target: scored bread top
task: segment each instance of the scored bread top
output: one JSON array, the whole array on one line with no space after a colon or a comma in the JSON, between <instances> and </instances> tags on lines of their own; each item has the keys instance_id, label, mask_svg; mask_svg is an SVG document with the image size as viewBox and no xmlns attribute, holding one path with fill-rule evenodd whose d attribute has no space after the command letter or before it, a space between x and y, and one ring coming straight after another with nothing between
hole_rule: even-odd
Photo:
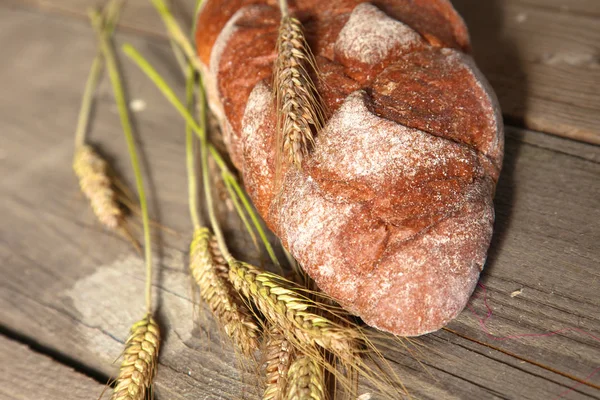
<instances>
[{"instance_id":1,"label":"scored bread top","mask_svg":"<svg viewBox=\"0 0 600 400\"><path fill-rule=\"evenodd\" d=\"M337 299L344 307L362 317L368 324L401 335L418 335L438 329L463 310L484 263L492 232L493 216L492 198L503 156L502 122L495 96L467 53L470 44L465 26L447 0L397 0L368 3L346 0L292 2L289 11L303 22L308 42L315 55L320 78L316 82L328 119L301 171L289 168L275 188L276 113L272 89L272 76L280 14L275 2L248 0L207 0L199 16L197 39L199 55L206 67L206 82L211 107L220 121L232 161L242 173L247 190L262 217L323 291Z\"/></svg>"}]
</instances>

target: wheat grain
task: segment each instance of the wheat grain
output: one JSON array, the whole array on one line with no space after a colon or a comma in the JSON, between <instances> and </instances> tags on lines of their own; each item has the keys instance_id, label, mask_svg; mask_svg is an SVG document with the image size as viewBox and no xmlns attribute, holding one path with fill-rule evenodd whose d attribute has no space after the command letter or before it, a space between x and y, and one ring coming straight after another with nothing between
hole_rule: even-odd
<instances>
[{"instance_id":1,"label":"wheat grain","mask_svg":"<svg viewBox=\"0 0 600 400\"><path fill-rule=\"evenodd\" d=\"M322 316L316 314L309 311L311 307L326 308L323 304L313 303L298 294L298 289L291 282L285 281L276 275L261 270L248 264L236 260L229 262L229 278L236 290L240 292L253 301L262 314L273 324L280 328L288 340L303 350L308 345L318 345L344 359L350 359L353 355L354 341L360 337L358 333L350 328L343 327Z\"/></svg>"},{"instance_id":2,"label":"wheat grain","mask_svg":"<svg viewBox=\"0 0 600 400\"><path fill-rule=\"evenodd\" d=\"M320 365L311 357L302 355L298 357L290 366L288 373L288 384L285 396L285 400L325 400L326 396L325 392L324 371Z\"/></svg>"},{"instance_id":3,"label":"wheat grain","mask_svg":"<svg viewBox=\"0 0 600 400\"><path fill-rule=\"evenodd\" d=\"M285 14L281 20L277 45L278 54L275 67L275 86L278 116L278 136L279 140L278 151L287 157L287 161L299 167L314 142L313 134L322 127L322 114L318 95L307 68L315 66L314 59L306 42L300 21Z\"/></svg>"},{"instance_id":4,"label":"wheat grain","mask_svg":"<svg viewBox=\"0 0 600 400\"><path fill-rule=\"evenodd\" d=\"M286 389L287 375L289 368L294 356L292 344L287 340L281 331L277 327L271 326L269 330L267 339L264 350L266 358L265 365L265 380L266 386L263 395L263 400L282 400Z\"/></svg>"},{"instance_id":5,"label":"wheat grain","mask_svg":"<svg viewBox=\"0 0 600 400\"><path fill-rule=\"evenodd\" d=\"M146 317L132 326L130 335L127 340L118 378L116 380L116 386L110 400L144 400L149 391L156 372L160 342L159 327L149 313Z\"/></svg>"},{"instance_id":6,"label":"wheat grain","mask_svg":"<svg viewBox=\"0 0 600 400\"><path fill-rule=\"evenodd\" d=\"M193 240L190 246L190 271L200 290L200 295L209 307L215 317L222 325L225 332L242 351L246 355L250 356L258 347L258 337L259 329L250 312L242 302L237 293L230 287L226 278L228 271L227 265L214 243L214 239L207 228L203 227L195 230Z\"/></svg>"}]
</instances>

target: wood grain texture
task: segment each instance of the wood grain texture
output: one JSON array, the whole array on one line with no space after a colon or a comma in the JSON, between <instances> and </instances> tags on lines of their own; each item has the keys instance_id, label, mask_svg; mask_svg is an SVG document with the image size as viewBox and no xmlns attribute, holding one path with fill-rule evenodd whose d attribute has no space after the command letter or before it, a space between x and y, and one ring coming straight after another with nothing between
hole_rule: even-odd
<instances>
[{"instance_id":1,"label":"wood grain texture","mask_svg":"<svg viewBox=\"0 0 600 400\"><path fill-rule=\"evenodd\" d=\"M468 0L453 0L453 3L465 20L470 31L476 61L496 91L505 115L529 128L596 144L600 144L600 37L600 3L595 1L495 0L488 1Z\"/></svg>"},{"instance_id":2,"label":"wood grain texture","mask_svg":"<svg viewBox=\"0 0 600 400\"><path fill-rule=\"evenodd\" d=\"M596 0L571 0L567 1L563 0L516 0L518 3L536 8L545 9L565 13L581 14L587 16L600 17L600 6Z\"/></svg>"},{"instance_id":3,"label":"wood grain texture","mask_svg":"<svg viewBox=\"0 0 600 400\"><path fill-rule=\"evenodd\" d=\"M496 193L497 227L483 281L492 315L482 324L474 312L485 316L486 310L481 293L448 329L416 340L407 348L386 340L385 354L416 399L600 399L600 354L600 298L599 252L597 246L600 236L600 148L517 129L509 129L505 167ZM129 326L143 315L143 263L125 241L104 231L79 193L71 169L72 139L82 88L95 50L92 33L85 22L65 17L0 6L0 47L9 63L0 63L0 130L3 134L0 143L0 227L0 325L104 374L115 374L117 367L112 361L120 354ZM162 222L183 233L178 237L162 233L162 247L155 287L159 320L165 336L156 384L157 399L258 399L256 371L249 366L246 373L238 372L239 361L211 319L194 307L185 254L191 228L187 213L182 121L152 86L129 62L123 60L131 99L144 99L147 109L134 115L144 156L148 160L153 213ZM91 138L115 163L127 183L132 181L126 151L107 79L101 85ZM182 94L182 81L167 44L134 35L121 35L119 39L133 42ZM256 257L248 240L238 230L235 235L240 255ZM545 334L560 330L555 336L519 337L524 334ZM372 390L364 384L361 394Z\"/></svg>"},{"instance_id":4,"label":"wood grain texture","mask_svg":"<svg viewBox=\"0 0 600 400\"><path fill-rule=\"evenodd\" d=\"M104 389L103 385L41 354L35 352L26 346L0 335L0 399L9 400L43 399L48 400L80 400L94 398L98 398ZM108 399L107 393L102 399Z\"/></svg>"},{"instance_id":5,"label":"wood grain texture","mask_svg":"<svg viewBox=\"0 0 600 400\"><path fill-rule=\"evenodd\" d=\"M129 0L124 3L123 11L120 17L120 29L167 40L162 21L155 9L150 0ZM106 2L102 0L62 0L58 1L50 0L2 0L0 3L12 7L33 9L43 13L56 14L87 21L88 17L88 12L91 8L100 7ZM176 16L180 17L180 21L185 24L191 29L192 17L194 10L195 1L179 0L171 0L168 3Z\"/></svg>"}]
</instances>

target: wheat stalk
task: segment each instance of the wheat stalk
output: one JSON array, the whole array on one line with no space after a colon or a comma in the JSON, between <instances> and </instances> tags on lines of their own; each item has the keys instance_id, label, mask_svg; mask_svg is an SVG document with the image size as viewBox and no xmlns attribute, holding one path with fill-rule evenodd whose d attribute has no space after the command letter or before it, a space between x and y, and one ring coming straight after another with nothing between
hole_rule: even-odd
<instances>
[{"instance_id":1,"label":"wheat stalk","mask_svg":"<svg viewBox=\"0 0 600 400\"><path fill-rule=\"evenodd\" d=\"M315 65L314 59L306 42L300 21L288 15L286 3L284 7L282 4L282 15L277 44L277 56L274 76L277 108L278 114L278 155L282 154L287 157L287 161L299 168L310 148L314 143L313 134L322 128L322 115L318 93L307 69Z\"/></svg>"},{"instance_id":2,"label":"wheat stalk","mask_svg":"<svg viewBox=\"0 0 600 400\"><path fill-rule=\"evenodd\" d=\"M129 338L127 339L119 374L116 380L116 386L110 400L141 400L146 398L146 394L148 393L157 368L157 361L160 343L160 335L158 326L149 313L145 318L136 323L132 326Z\"/></svg>"},{"instance_id":3,"label":"wheat stalk","mask_svg":"<svg viewBox=\"0 0 600 400\"><path fill-rule=\"evenodd\" d=\"M265 363L265 381L266 385L262 399L265 400L282 400L286 389L288 371L291 363L293 361L295 352L291 343L285 337L282 331L278 328L271 325L268 333L268 337L266 342L264 351L266 360Z\"/></svg>"},{"instance_id":4,"label":"wheat stalk","mask_svg":"<svg viewBox=\"0 0 600 400\"><path fill-rule=\"evenodd\" d=\"M285 281L276 275L263 271L246 263L231 259L229 263L229 278L234 288L253 301L264 316L273 324L279 327L289 340L302 349L308 345L317 345L335 354L344 360L353 357L354 342L361 336L353 329L340 326L327 318L308 311L315 305L298 293L298 289L290 282ZM317 308L321 305L317 304Z\"/></svg>"},{"instance_id":5,"label":"wheat stalk","mask_svg":"<svg viewBox=\"0 0 600 400\"><path fill-rule=\"evenodd\" d=\"M86 137L95 91L102 75L102 70L104 63L104 55L99 51L92 64L84 90L75 135L75 151L73 163L73 169L79 181L80 189L89 200L94 213L102 225L109 229L120 233L133 244L137 251L141 253L141 247L129 230L125 222L124 214L115 189L113 178L110 173L108 164L90 145L86 144ZM122 0L113 0L106 6L103 15L98 14L94 17L97 30L107 37L112 35L119 16Z\"/></svg>"},{"instance_id":6,"label":"wheat stalk","mask_svg":"<svg viewBox=\"0 0 600 400\"><path fill-rule=\"evenodd\" d=\"M242 351L246 355L250 356L258 347L258 337L259 329L254 321L250 312L241 301L236 293L229 287L226 279L228 267L225 261L215 245L208 228L203 227L195 230L193 240L190 246L190 268L192 275L200 290L200 296L206 303L214 315L224 328L225 332Z\"/></svg>"},{"instance_id":7,"label":"wheat stalk","mask_svg":"<svg viewBox=\"0 0 600 400\"><path fill-rule=\"evenodd\" d=\"M77 148L85 143L95 92L101 77L104 63L104 59L101 51L99 51L94 60L90 69L86 83L82 100L75 133L75 148ZM112 35L118 21L123 0L112 0L104 8L102 18L97 21L101 26L102 31L108 35Z\"/></svg>"},{"instance_id":8,"label":"wheat stalk","mask_svg":"<svg viewBox=\"0 0 600 400\"><path fill-rule=\"evenodd\" d=\"M92 24L97 33L101 48L107 67L129 154L138 192L144 235L144 255L146 267L145 292L146 317L132 326L130 335L127 339L119 374L116 381L116 385L111 400L143 400L150 392L151 385L157 370L160 341L160 335L158 325L152 317L152 256L149 215L143 180L127 104L116 59L110 38L110 34L103 27L100 13L96 11L90 14ZM113 0L108 6L115 4L120 5L120 0Z\"/></svg>"},{"instance_id":9,"label":"wheat stalk","mask_svg":"<svg viewBox=\"0 0 600 400\"><path fill-rule=\"evenodd\" d=\"M324 370L312 357L303 355L298 357L290 366L288 373L288 384L285 396L285 400L325 400L326 396L325 389Z\"/></svg>"},{"instance_id":10,"label":"wheat stalk","mask_svg":"<svg viewBox=\"0 0 600 400\"><path fill-rule=\"evenodd\" d=\"M151 0L152 3L161 17L172 41L178 44L188 60L188 61L198 73L202 73L202 65L194 49L194 47L186 35L177 22L166 3L164 0ZM198 4L195 8L199 8Z\"/></svg>"}]
</instances>

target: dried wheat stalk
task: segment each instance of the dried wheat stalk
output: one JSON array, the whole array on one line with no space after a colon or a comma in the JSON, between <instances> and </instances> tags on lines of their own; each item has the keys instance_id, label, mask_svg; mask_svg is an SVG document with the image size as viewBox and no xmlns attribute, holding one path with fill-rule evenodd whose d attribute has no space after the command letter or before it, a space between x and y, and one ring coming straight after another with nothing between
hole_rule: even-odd
<instances>
[{"instance_id":1,"label":"dried wheat stalk","mask_svg":"<svg viewBox=\"0 0 600 400\"><path fill-rule=\"evenodd\" d=\"M263 400L282 400L286 389L287 375L290 365L294 358L294 352L292 344L287 340L280 329L271 325L268 333L268 337L266 342L264 351L266 360L265 363L266 386L263 395Z\"/></svg>"},{"instance_id":2,"label":"dried wheat stalk","mask_svg":"<svg viewBox=\"0 0 600 400\"><path fill-rule=\"evenodd\" d=\"M276 275L260 270L255 267L233 259L229 264L229 278L236 290L240 292L253 301L262 314L273 324L280 328L289 340L302 349L314 345L318 345L342 358L347 360L353 357L354 342L360 337L357 331L335 324L327 318L318 315L309 311L313 304L297 293L291 282L284 281Z\"/></svg>"},{"instance_id":3,"label":"dried wheat stalk","mask_svg":"<svg viewBox=\"0 0 600 400\"><path fill-rule=\"evenodd\" d=\"M326 396L325 391L324 370L314 359L309 356L299 356L290 366L288 373L288 384L285 396L285 400L325 400Z\"/></svg>"},{"instance_id":4,"label":"dried wheat stalk","mask_svg":"<svg viewBox=\"0 0 600 400\"><path fill-rule=\"evenodd\" d=\"M208 228L203 227L195 230L193 239L190 248L190 269L193 277L200 289L200 296L207 304L214 315L224 328L225 332L242 351L246 355L250 356L258 347L258 339L259 329L250 312L230 286L226 278L228 271L227 265L220 253Z\"/></svg>"},{"instance_id":5,"label":"dried wheat stalk","mask_svg":"<svg viewBox=\"0 0 600 400\"><path fill-rule=\"evenodd\" d=\"M275 66L275 86L278 116L279 151L286 157L287 161L299 167L310 148L314 143L313 134L322 128L322 115L319 98L314 84L307 70L314 67L314 60L305 39L300 21L288 15L283 10L277 45L278 55Z\"/></svg>"},{"instance_id":6,"label":"dried wheat stalk","mask_svg":"<svg viewBox=\"0 0 600 400\"><path fill-rule=\"evenodd\" d=\"M119 374L116 380L116 386L110 400L141 400L145 399L151 385L156 372L160 342L159 327L149 313L146 317L132 326L130 335L126 342L126 347L124 352Z\"/></svg>"}]
</instances>

